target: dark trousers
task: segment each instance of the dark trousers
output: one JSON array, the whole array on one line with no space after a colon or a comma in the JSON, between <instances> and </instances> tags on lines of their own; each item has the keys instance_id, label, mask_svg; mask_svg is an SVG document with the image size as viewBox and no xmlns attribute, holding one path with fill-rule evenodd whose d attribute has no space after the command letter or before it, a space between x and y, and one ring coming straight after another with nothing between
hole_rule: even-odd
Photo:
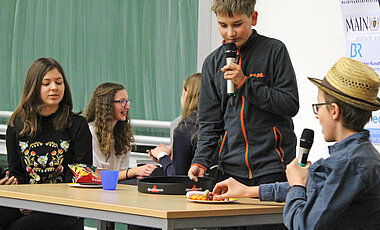
<instances>
[{"instance_id":1,"label":"dark trousers","mask_svg":"<svg viewBox=\"0 0 380 230\"><path fill-rule=\"evenodd\" d=\"M282 182L287 181L286 175L284 171L284 173L279 173L271 174L251 179L235 177L229 175L225 173L224 174L219 170L217 173L216 177L216 181L219 182L229 178L232 177L241 183L246 185L249 186L257 186L261 184L265 184L277 182ZM223 230L285 230L287 229L284 224L271 224L269 225L262 225L248 226L228 227L220 228Z\"/></svg>"},{"instance_id":2,"label":"dark trousers","mask_svg":"<svg viewBox=\"0 0 380 230\"><path fill-rule=\"evenodd\" d=\"M39 212L34 212L28 215L22 214L19 209L4 207L0 207L0 230L41 230L47 229L66 230L84 230L84 220L81 218L54 214Z\"/></svg>"}]
</instances>

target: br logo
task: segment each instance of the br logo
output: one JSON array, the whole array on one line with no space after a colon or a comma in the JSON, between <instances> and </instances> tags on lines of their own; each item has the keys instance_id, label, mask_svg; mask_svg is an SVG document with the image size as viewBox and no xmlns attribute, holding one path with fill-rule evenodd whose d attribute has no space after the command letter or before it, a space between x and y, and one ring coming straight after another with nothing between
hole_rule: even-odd
<instances>
[{"instance_id":1,"label":"br logo","mask_svg":"<svg viewBox=\"0 0 380 230\"><path fill-rule=\"evenodd\" d=\"M356 57L358 54L361 58L362 56L361 50L362 48L362 44L360 43L351 43L350 57L353 58L351 57Z\"/></svg>"}]
</instances>

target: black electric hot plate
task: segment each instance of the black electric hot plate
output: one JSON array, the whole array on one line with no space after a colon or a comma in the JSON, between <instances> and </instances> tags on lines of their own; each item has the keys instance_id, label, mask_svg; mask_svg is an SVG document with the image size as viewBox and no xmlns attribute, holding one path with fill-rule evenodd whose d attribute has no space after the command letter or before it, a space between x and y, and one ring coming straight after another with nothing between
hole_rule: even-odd
<instances>
[{"instance_id":1,"label":"black electric hot plate","mask_svg":"<svg viewBox=\"0 0 380 230\"><path fill-rule=\"evenodd\" d=\"M159 194L182 195L189 191L201 191L208 190L212 191L214 184L214 179L209 177L198 177L198 182L192 181L186 176L169 176L165 177L155 177L140 179L137 183L138 187L138 191L142 193Z\"/></svg>"}]
</instances>

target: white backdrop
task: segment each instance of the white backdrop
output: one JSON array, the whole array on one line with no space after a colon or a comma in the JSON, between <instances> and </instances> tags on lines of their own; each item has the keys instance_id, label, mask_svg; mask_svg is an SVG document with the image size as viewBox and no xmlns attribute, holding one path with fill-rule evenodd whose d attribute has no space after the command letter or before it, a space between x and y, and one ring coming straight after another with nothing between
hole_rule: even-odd
<instances>
[{"instance_id":1,"label":"white backdrop","mask_svg":"<svg viewBox=\"0 0 380 230\"><path fill-rule=\"evenodd\" d=\"M299 139L304 128L312 128L315 132L314 144L309 155L309 159L313 162L322 157L324 158L328 156L328 144L324 141L319 122L313 114L311 104L317 102L317 88L306 77L312 77L323 78L332 65L341 57L345 55L345 40L343 31L342 18L339 0L257 0L256 8L258 12L258 23L255 29L261 34L267 36L276 38L284 42L287 47L296 73L298 85L300 101L300 109L294 120L296 134ZM220 45L222 40L218 30L215 14L210 11L211 0L199 0L200 13L199 18L199 28L198 63L202 63L205 56Z\"/></svg>"}]
</instances>

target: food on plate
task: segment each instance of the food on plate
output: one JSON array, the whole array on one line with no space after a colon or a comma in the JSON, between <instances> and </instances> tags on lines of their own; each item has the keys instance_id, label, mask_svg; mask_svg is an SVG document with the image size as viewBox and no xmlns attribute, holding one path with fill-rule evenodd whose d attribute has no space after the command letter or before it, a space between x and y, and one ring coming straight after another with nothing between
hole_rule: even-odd
<instances>
[{"instance_id":1,"label":"food on plate","mask_svg":"<svg viewBox=\"0 0 380 230\"><path fill-rule=\"evenodd\" d=\"M207 190L202 193L197 193L191 194L188 198L192 200L197 200L212 201L213 199L213 195L211 191Z\"/></svg>"},{"instance_id":2,"label":"food on plate","mask_svg":"<svg viewBox=\"0 0 380 230\"><path fill-rule=\"evenodd\" d=\"M101 184L101 181L97 174L95 172L95 167L86 165L87 164L68 164L69 167L73 173L73 183L87 184Z\"/></svg>"},{"instance_id":3,"label":"food on plate","mask_svg":"<svg viewBox=\"0 0 380 230\"><path fill-rule=\"evenodd\" d=\"M210 203L214 204L219 203L227 203L234 202L238 199L232 198L227 198L223 200L213 200L213 193L207 190L205 191L188 191L186 194L187 200L191 202L202 203Z\"/></svg>"}]
</instances>

